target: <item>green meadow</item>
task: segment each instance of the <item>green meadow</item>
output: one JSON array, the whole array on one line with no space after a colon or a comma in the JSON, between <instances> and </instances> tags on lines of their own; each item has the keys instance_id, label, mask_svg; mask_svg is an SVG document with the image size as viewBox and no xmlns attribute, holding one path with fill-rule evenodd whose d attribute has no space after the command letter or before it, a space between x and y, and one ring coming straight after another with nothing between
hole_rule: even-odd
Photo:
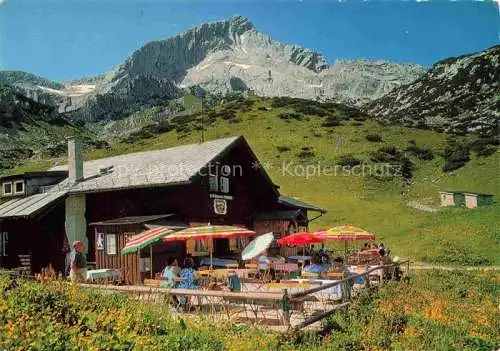
<instances>
[{"instance_id":1,"label":"green meadow","mask_svg":"<svg viewBox=\"0 0 500 351\"><path fill-rule=\"evenodd\" d=\"M315 102L279 101L253 97L248 99L236 98L203 113L204 140L240 135L245 137L266 170L283 193L328 209L328 213L311 222L311 229L346 224L355 225L374 232L377 243L383 242L396 255L430 263L469 265L496 265L500 263L500 210L498 202L472 210L463 208L439 208L439 190L463 190L494 194L496 199L500 196L499 173L500 161L498 151L482 157L470 151L470 159L464 166L450 172L443 172L445 147L451 142L472 143L477 136L453 136L437 132L383 123L333 104L318 108ZM133 152L166 148L182 144L199 142L201 138L201 114L196 112L190 115L183 115L140 130L125 138L110 140L111 148L92 151L86 154L86 160ZM400 159L405 157L412 162L411 177L385 176L377 172L381 165L374 160L374 155L395 146ZM45 168L54 163L53 159L26 164L15 171ZM413 146L431 153L433 158L423 159L408 151ZM338 163L352 165L353 159L366 167L364 175L352 168L342 168ZM429 212L409 207L408 202L440 210ZM149 113L156 113L162 109L156 108ZM191 97L188 104L196 105ZM375 141L366 140L370 134Z\"/></svg>"}]
</instances>

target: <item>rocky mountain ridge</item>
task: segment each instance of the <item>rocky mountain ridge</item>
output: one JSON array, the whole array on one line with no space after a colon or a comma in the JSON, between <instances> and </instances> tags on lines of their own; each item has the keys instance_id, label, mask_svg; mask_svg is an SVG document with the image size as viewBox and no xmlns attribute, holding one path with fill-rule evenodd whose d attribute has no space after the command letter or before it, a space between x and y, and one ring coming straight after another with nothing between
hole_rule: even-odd
<instances>
[{"instance_id":1,"label":"rocky mountain ridge","mask_svg":"<svg viewBox=\"0 0 500 351\"><path fill-rule=\"evenodd\" d=\"M167 80L182 88L198 85L212 93L224 95L233 92L249 91L259 96L284 96L324 100L332 99L338 102L357 105L381 96L397 86L414 80L424 72L423 68L417 65L405 65L379 61L338 61L330 66L322 54L296 45L283 44L258 31L248 19L240 16L233 16L227 20L202 24L179 35L160 41L151 42L136 51L121 64L110 74L97 91L106 93L124 89L130 82L137 78L162 81ZM173 88L163 95L168 98L175 94Z\"/></svg>"},{"instance_id":2,"label":"rocky mountain ridge","mask_svg":"<svg viewBox=\"0 0 500 351\"><path fill-rule=\"evenodd\" d=\"M493 130L498 123L499 49L495 47L480 53L442 60L427 71L419 65L397 64L384 61L354 60L338 60L330 65L322 54L296 45L284 44L257 30L249 20L240 16L234 16L226 20L206 23L166 39L148 43L134 52L111 72L94 77L86 77L76 81L54 82L22 72L0 72L0 80L37 101L58 107L59 112L66 112L70 120L107 121L121 119L147 107L163 106L198 87L220 100L224 96L235 92L269 97L284 96L334 102L363 108L365 112L381 120L402 123L406 125L461 133L480 130Z\"/></svg>"},{"instance_id":3,"label":"rocky mountain ridge","mask_svg":"<svg viewBox=\"0 0 500 351\"><path fill-rule=\"evenodd\" d=\"M148 43L134 52L111 72L93 79L89 77L82 82L64 82L65 88L51 93L62 95L63 103L56 99L52 102L58 105L61 112L70 112L71 118L90 121L122 118L142 107L153 106L159 102L176 98L182 94L182 89L199 85L211 94L224 95L235 92L244 92L264 96L286 96L322 100L331 100L358 106L383 95L402 84L409 83L425 72L421 66L389 63L381 61L338 61L330 66L322 54L296 45L284 44L257 30L248 19L240 16L234 16L226 20L202 24L173 37ZM72 94L71 90L85 83L84 90L80 89L79 94Z\"/></svg>"},{"instance_id":4,"label":"rocky mountain ridge","mask_svg":"<svg viewBox=\"0 0 500 351\"><path fill-rule=\"evenodd\" d=\"M456 133L479 132L494 135L498 133L498 125L500 118L500 44L481 52L443 60L438 62L422 76L412 83L396 88L383 97L363 107L366 112L381 119L413 126L431 128Z\"/></svg>"},{"instance_id":5,"label":"rocky mountain ridge","mask_svg":"<svg viewBox=\"0 0 500 351\"><path fill-rule=\"evenodd\" d=\"M86 129L67 120L64 115L58 113L55 107L46 105L27 97L12 86L0 85L0 175L6 170L17 165L19 161L33 158L52 157L64 154L66 147L65 137L75 135L81 137L85 142L87 146L93 147L106 144L94 140L93 136Z\"/></svg>"}]
</instances>

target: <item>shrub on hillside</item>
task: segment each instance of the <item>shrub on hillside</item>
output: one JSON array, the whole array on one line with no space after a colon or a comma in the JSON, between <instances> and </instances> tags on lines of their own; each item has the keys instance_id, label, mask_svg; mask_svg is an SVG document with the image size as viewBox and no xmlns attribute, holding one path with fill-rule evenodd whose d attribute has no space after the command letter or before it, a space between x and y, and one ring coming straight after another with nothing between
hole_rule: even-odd
<instances>
[{"instance_id":1,"label":"shrub on hillside","mask_svg":"<svg viewBox=\"0 0 500 351\"><path fill-rule=\"evenodd\" d=\"M475 152L477 156L481 156L484 157L489 156L495 153L499 144L500 140L496 137L487 137L485 138L479 138L474 141L470 144L470 147L471 151Z\"/></svg>"},{"instance_id":2,"label":"shrub on hillside","mask_svg":"<svg viewBox=\"0 0 500 351\"><path fill-rule=\"evenodd\" d=\"M406 150L407 152L416 157L422 160L431 160L435 157L431 149L426 149L418 147L414 145L409 145Z\"/></svg>"},{"instance_id":3,"label":"shrub on hillside","mask_svg":"<svg viewBox=\"0 0 500 351\"><path fill-rule=\"evenodd\" d=\"M296 120L300 121L304 119L304 116L300 114L296 113L281 113L277 116L281 119L286 120Z\"/></svg>"},{"instance_id":4,"label":"shrub on hillside","mask_svg":"<svg viewBox=\"0 0 500 351\"><path fill-rule=\"evenodd\" d=\"M470 159L470 155L469 146L463 143L457 142L452 142L447 145L443 151L443 156L445 160L445 163L443 167L443 172L449 172L460 168L464 166Z\"/></svg>"},{"instance_id":5,"label":"shrub on hillside","mask_svg":"<svg viewBox=\"0 0 500 351\"><path fill-rule=\"evenodd\" d=\"M486 145L479 149L480 150L476 151L476 155L479 157L487 157L492 155L497 152L497 147L490 145Z\"/></svg>"},{"instance_id":6,"label":"shrub on hillside","mask_svg":"<svg viewBox=\"0 0 500 351\"><path fill-rule=\"evenodd\" d=\"M230 109L223 109L219 114L220 117L224 120L231 120L236 118L236 114L234 110Z\"/></svg>"},{"instance_id":7,"label":"shrub on hillside","mask_svg":"<svg viewBox=\"0 0 500 351\"><path fill-rule=\"evenodd\" d=\"M360 160L356 158L350 154L345 154L347 155L341 155L338 160L337 163L339 165L343 167L350 168L355 166L361 164L361 160Z\"/></svg>"},{"instance_id":8,"label":"shrub on hillside","mask_svg":"<svg viewBox=\"0 0 500 351\"><path fill-rule=\"evenodd\" d=\"M328 116L322 124L323 127L328 128L332 127L339 126L341 125L341 121L338 117L334 116Z\"/></svg>"},{"instance_id":9,"label":"shrub on hillside","mask_svg":"<svg viewBox=\"0 0 500 351\"><path fill-rule=\"evenodd\" d=\"M388 163L397 159L397 157L401 155L401 154L397 149L395 146L385 146L381 147L376 151L370 153L370 157L373 162L386 163Z\"/></svg>"},{"instance_id":10,"label":"shrub on hillside","mask_svg":"<svg viewBox=\"0 0 500 351\"><path fill-rule=\"evenodd\" d=\"M277 146L276 148L279 153L281 153L285 152L290 151L290 147L286 146Z\"/></svg>"},{"instance_id":11,"label":"shrub on hillside","mask_svg":"<svg viewBox=\"0 0 500 351\"><path fill-rule=\"evenodd\" d=\"M413 175L414 165L412 161L408 158L406 157L402 157L398 160L397 164L400 168L400 175L405 179L411 179Z\"/></svg>"},{"instance_id":12,"label":"shrub on hillside","mask_svg":"<svg viewBox=\"0 0 500 351\"><path fill-rule=\"evenodd\" d=\"M314 115L318 116L323 117L327 115L328 111L323 108L313 104L307 103L306 103L295 106L295 110L297 113L301 113L307 115Z\"/></svg>"},{"instance_id":13,"label":"shrub on hillside","mask_svg":"<svg viewBox=\"0 0 500 351\"><path fill-rule=\"evenodd\" d=\"M410 159L405 156L393 145L380 147L377 151L370 153L370 158L373 162L389 164L396 168L396 173L406 179L412 179L414 166Z\"/></svg>"},{"instance_id":14,"label":"shrub on hillside","mask_svg":"<svg viewBox=\"0 0 500 351\"><path fill-rule=\"evenodd\" d=\"M306 147L302 147L300 152L297 155L297 157L302 158L310 158L315 156L315 154L312 149L312 148L305 146Z\"/></svg>"},{"instance_id":15,"label":"shrub on hillside","mask_svg":"<svg viewBox=\"0 0 500 351\"><path fill-rule=\"evenodd\" d=\"M376 134L369 134L365 136L366 140L370 141L371 142L380 142L382 141L382 137L380 135Z\"/></svg>"},{"instance_id":16,"label":"shrub on hillside","mask_svg":"<svg viewBox=\"0 0 500 351\"><path fill-rule=\"evenodd\" d=\"M401 153L399 151L395 146L391 145L387 145L389 146L383 146L379 148L379 151L387 154L395 156Z\"/></svg>"}]
</instances>

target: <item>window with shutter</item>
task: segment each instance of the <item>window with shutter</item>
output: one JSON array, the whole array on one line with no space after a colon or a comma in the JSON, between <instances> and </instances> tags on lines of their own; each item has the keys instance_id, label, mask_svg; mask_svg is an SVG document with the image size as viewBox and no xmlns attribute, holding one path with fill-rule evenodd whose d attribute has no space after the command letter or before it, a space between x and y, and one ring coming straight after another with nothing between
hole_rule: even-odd
<instances>
[{"instance_id":1,"label":"window with shutter","mask_svg":"<svg viewBox=\"0 0 500 351\"><path fill-rule=\"evenodd\" d=\"M218 181L217 176L210 175L209 178L209 191L212 192L218 192Z\"/></svg>"},{"instance_id":2,"label":"window with shutter","mask_svg":"<svg viewBox=\"0 0 500 351\"><path fill-rule=\"evenodd\" d=\"M229 178L227 177L220 177L220 191L223 193L229 193Z\"/></svg>"}]
</instances>

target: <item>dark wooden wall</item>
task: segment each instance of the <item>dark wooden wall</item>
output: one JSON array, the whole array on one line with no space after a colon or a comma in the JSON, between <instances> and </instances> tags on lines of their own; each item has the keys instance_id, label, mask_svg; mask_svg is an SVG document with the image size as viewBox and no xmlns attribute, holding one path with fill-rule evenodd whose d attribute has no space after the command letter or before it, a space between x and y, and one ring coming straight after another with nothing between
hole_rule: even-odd
<instances>
[{"instance_id":1,"label":"dark wooden wall","mask_svg":"<svg viewBox=\"0 0 500 351\"><path fill-rule=\"evenodd\" d=\"M142 229L137 225L109 225L105 226L92 226L92 232L94 236L94 242L96 242L96 237L97 233L103 233L105 237L108 234L115 234L117 239L116 246L116 255L106 255L106 239L104 236L104 250L99 250L95 247L96 269L107 268L125 268L128 270L126 279L135 283L139 283L140 279L139 254L133 253L122 256L121 251L126 243L127 237L127 233L130 233L130 235L139 233Z\"/></svg>"},{"instance_id":2,"label":"dark wooden wall","mask_svg":"<svg viewBox=\"0 0 500 351\"><path fill-rule=\"evenodd\" d=\"M41 271L41 268L46 267L51 264L56 272L64 272L65 268L64 233L64 201L46 211L39 214L37 217L29 219L5 219L0 221L0 232L8 232L8 241L6 246L7 256L0 258L0 267L5 268L13 268L22 266L20 256L31 255L31 260L30 264L32 273L37 273Z\"/></svg>"}]
</instances>

